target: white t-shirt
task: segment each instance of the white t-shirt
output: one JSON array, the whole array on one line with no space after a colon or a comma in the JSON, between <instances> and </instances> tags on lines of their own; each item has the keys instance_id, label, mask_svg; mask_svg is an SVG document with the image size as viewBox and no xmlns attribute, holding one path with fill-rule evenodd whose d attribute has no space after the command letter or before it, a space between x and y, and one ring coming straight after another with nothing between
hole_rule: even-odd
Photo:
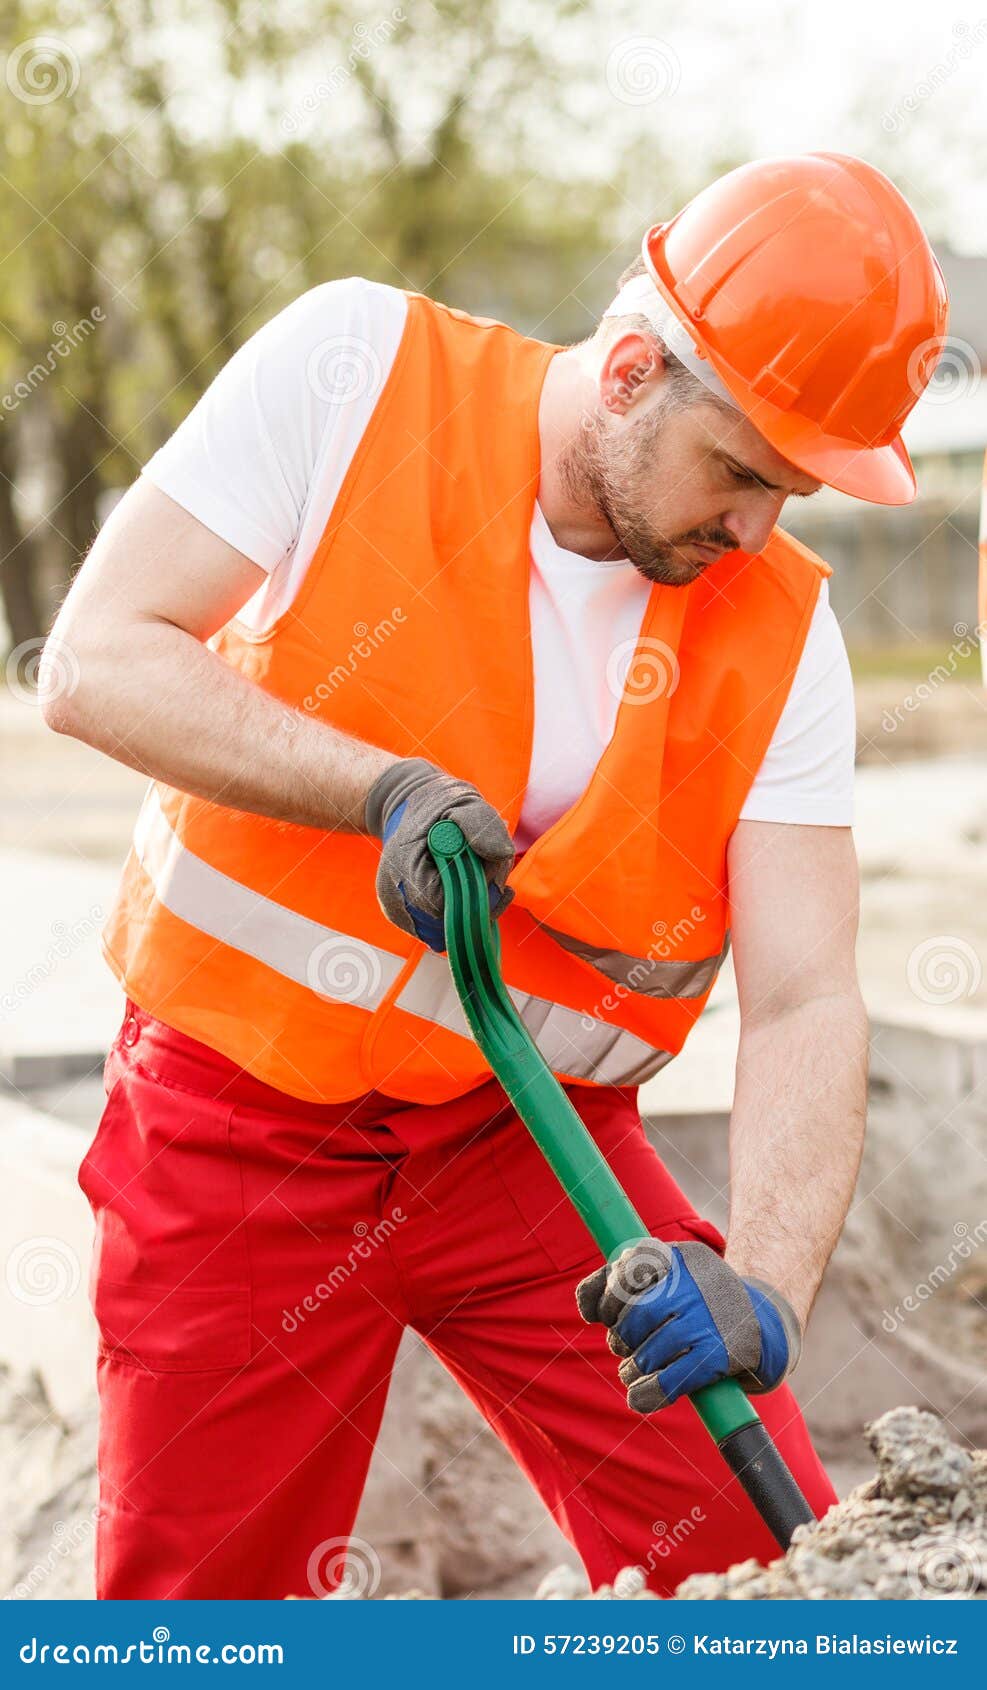
<instances>
[{"instance_id":1,"label":"white t-shirt","mask_svg":"<svg viewBox=\"0 0 987 1690\"><path fill-rule=\"evenodd\" d=\"M268 578L240 615L255 630L269 626L293 601L391 367L404 325L408 302L403 290L348 277L311 289L271 320L234 355L168 442L153 456L143 472L157 487L264 570ZM650 587L629 561L596 562L557 546L538 503L531 527L530 605L535 715L529 782L514 842L523 851L580 796L613 731L620 695L613 655L634 649ZM843 638L823 584L799 665L777 728L740 814L746 819L841 826L852 824L855 717L851 675Z\"/></svg>"}]
</instances>

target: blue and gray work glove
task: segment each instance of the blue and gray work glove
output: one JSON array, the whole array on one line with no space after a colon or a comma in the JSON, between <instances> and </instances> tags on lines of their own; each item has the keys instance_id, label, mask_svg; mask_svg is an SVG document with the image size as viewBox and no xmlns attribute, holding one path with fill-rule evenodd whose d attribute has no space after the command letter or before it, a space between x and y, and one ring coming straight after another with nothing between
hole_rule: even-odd
<instances>
[{"instance_id":1,"label":"blue and gray work glove","mask_svg":"<svg viewBox=\"0 0 987 1690\"><path fill-rule=\"evenodd\" d=\"M606 1325L608 1346L621 1360L619 1375L631 1410L648 1415L701 1388L733 1375L749 1394L773 1390L796 1367L801 1351L802 1334L799 1319L784 1296L761 1279L741 1278L711 1247L694 1240L671 1245L649 1238L626 1248L619 1257L581 1281L575 1294L582 1319Z\"/></svg>"},{"instance_id":2,"label":"blue and gray work glove","mask_svg":"<svg viewBox=\"0 0 987 1690\"><path fill-rule=\"evenodd\" d=\"M377 896L386 915L398 927L424 941L433 951L444 952L444 897L440 874L426 842L433 823L446 819L456 821L487 873L492 916L499 917L515 896L505 885L515 857L514 845L499 814L474 787L443 772L425 759L413 758L394 763L381 774L370 789L364 806L367 830L382 841L384 846L376 880Z\"/></svg>"}]
</instances>

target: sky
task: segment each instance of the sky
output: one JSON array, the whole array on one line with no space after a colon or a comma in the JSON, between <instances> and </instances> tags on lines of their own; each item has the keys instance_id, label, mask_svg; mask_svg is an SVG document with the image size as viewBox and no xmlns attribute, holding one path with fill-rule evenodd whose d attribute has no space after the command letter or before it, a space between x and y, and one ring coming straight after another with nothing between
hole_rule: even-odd
<instances>
[{"instance_id":1,"label":"sky","mask_svg":"<svg viewBox=\"0 0 987 1690\"><path fill-rule=\"evenodd\" d=\"M612 92L609 129L621 138L659 116L672 119L684 153L700 162L720 154L725 137L739 142L750 155L821 149L859 152L890 171L919 214L962 251L987 252L987 11L938 8L923 0L832 0L800 6L769 0L742 0L741 6L707 2L676 17L657 6L630 5L603 12L594 25L595 46ZM657 96L648 101L649 79Z\"/></svg>"}]
</instances>

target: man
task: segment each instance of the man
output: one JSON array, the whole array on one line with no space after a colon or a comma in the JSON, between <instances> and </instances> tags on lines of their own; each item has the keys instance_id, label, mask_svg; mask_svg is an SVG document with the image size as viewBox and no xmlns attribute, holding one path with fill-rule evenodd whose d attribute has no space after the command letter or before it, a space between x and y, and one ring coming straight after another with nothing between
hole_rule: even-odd
<instances>
[{"instance_id":1,"label":"man","mask_svg":"<svg viewBox=\"0 0 987 1690\"><path fill-rule=\"evenodd\" d=\"M47 719L153 777L104 947L129 1001L107 1068L108 1105L79 1177L98 1221L92 1296L101 1334L99 1589L104 1597L274 1597L312 1594L352 1525L402 1330L413 1325L487 1417L576 1545L595 1583L639 1563L655 1590L776 1547L702 1429L686 1394L728 1373L762 1394L762 1416L815 1510L834 1498L787 1385L817 1286L844 1219L858 1166L865 1104L866 1024L853 962L857 892L849 810L854 721L848 664L825 591L829 567L776 527L785 500L830 485L878 503L907 503L915 483L899 434L946 328L943 278L912 212L888 180L858 159L816 153L743 166L652 231L592 338L565 350L385 286L349 278L304 295L240 350L107 522L55 625L82 677ZM661 1247L604 1268L470 1038L443 951L441 887L424 840L441 816L455 816L484 864L513 1000ZM743 1022L731 1136L731 1211L727 1243L686 1201L643 1136L635 1090L679 1051L724 961L731 934Z\"/></svg>"}]
</instances>

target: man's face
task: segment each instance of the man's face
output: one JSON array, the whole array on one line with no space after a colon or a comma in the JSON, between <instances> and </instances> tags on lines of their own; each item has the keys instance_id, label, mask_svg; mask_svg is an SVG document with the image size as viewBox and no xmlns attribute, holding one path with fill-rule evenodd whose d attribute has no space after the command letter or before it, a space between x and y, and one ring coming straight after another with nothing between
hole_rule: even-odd
<instances>
[{"instance_id":1,"label":"man's face","mask_svg":"<svg viewBox=\"0 0 987 1690\"><path fill-rule=\"evenodd\" d=\"M649 581L673 585L687 585L726 552L738 549L757 554L765 545L787 497L811 495L821 484L782 458L741 413L712 401L682 404L662 364L656 365L642 336L629 335L616 345L600 376L601 405L586 416L578 434L562 454L560 465L569 493L592 504L612 530L623 553ZM638 345L638 357L623 368L618 353L626 340Z\"/></svg>"}]
</instances>

